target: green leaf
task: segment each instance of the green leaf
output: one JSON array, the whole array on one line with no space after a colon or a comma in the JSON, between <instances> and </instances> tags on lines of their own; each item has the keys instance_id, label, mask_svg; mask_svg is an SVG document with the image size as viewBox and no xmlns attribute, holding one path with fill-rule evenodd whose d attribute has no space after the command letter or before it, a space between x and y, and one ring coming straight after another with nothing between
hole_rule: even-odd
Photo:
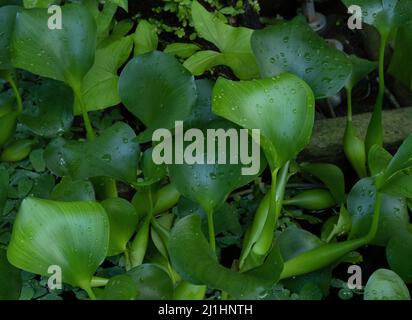
<instances>
[{"instance_id":1,"label":"green leaf","mask_svg":"<svg viewBox=\"0 0 412 320\"><path fill-rule=\"evenodd\" d=\"M391 269L397 273L406 283L412 283L412 259L409 258L412 257L412 235L411 230L406 230L396 234L390 239L386 248L386 257L389 265Z\"/></svg>"},{"instance_id":2,"label":"green leaf","mask_svg":"<svg viewBox=\"0 0 412 320\"><path fill-rule=\"evenodd\" d=\"M69 177L63 177L59 184L56 185L52 191L50 197L51 200L57 200L70 202L75 201L91 201L95 200L95 192L93 186L91 182L86 180L80 180L74 181Z\"/></svg>"},{"instance_id":3,"label":"green leaf","mask_svg":"<svg viewBox=\"0 0 412 320\"><path fill-rule=\"evenodd\" d=\"M23 10L17 15L15 27L11 44L12 60L14 66L28 71L35 74L57 80L64 81L72 87L76 92L80 92L81 82L83 78L92 66L94 61L96 42L96 27L94 19L89 12L84 6L77 4L69 4L62 7L62 30L48 29L48 20L51 16L47 13L47 9L29 9Z\"/></svg>"},{"instance_id":4,"label":"green leaf","mask_svg":"<svg viewBox=\"0 0 412 320\"><path fill-rule=\"evenodd\" d=\"M68 130L71 126L73 121L73 93L67 86L59 82L47 79L44 79L44 81L38 85L33 85L30 89L33 96L29 103L25 103L22 114L19 119L21 123L25 125L31 131L37 135L48 138L54 137L62 134Z\"/></svg>"},{"instance_id":5,"label":"green leaf","mask_svg":"<svg viewBox=\"0 0 412 320\"><path fill-rule=\"evenodd\" d=\"M93 66L85 76L83 81L82 92L83 102L87 111L100 110L120 104L121 101L119 96L118 89L119 76L117 74L118 70L128 58L133 46L133 42L131 37L125 37L114 42L103 48L97 50ZM77 116L81 114L81 107L78 100L74 107L74 112Z\"/></svg>"},{"instance_id":6,"label":"green leaf","mask_svg":"<svg viewBox=\"0 0 412 320\"><path fill-rule=\"evenodd\" d=\"M281 23L275 26L255 31L252 37L252 46L260 68L261 77L269 77L276 76L284 72L290 72L299 76L307 82L314 92L316 98L320 98L329 97L334 95L343 88L351 72L351 65L346 55L330 45L322 38L313 31L303 18L298 17L289 22Z\"/></svg>"},{"instance_id":7,"label":"green leaf","mask_svg":"<svg viewBox=\"0 0 412 320\"><path fill-rule=\"evenodd\" d=\"M96 202L61 202L31 198L26 198L22 203L16 218L7 254L8 260L15 266L26 271L45 276L49 275L48 268L54 264L61 268L63 282L80 287L86 290L90 290L90 281L97 268L103 261L106 256L109 238L109 222L105 210Z\"/></svg>"},{"instance_id":8,"label":"green leaf","mask_svg":"<svg viewBox=\"0 0 412 320\"><path fill-rule=\"evenodd\" d=\"M112 3L117 5L122 8L127 12L128 12L128 0L108 0L109 3Z\"/></svg>"},{"instance_id":9,"label":"green leaf","mask_svg":"<svg viewBox=\"0 0 412 320\"><path fill-rule=\"evenodd\" d=\"M134 300L137 294L137 288L132 279L128 274L122 274L112 277L106 285L101 298L103 300Z\"/></svg>"},{"instance_id":10,"label":"green leaf","mask_svg":"<svg viewBox=\"0 0 412 320\"><path fill-rule=\"evenodd\" d=\"M156 50L158 45L158 38L156 30L156 27L151 24L145 20L141 20L138 25L135 33L133 38L135 46L134 55L136 56L151 52Z\"/></svg>"},{"instance_id":11,"label":"green leaf","mask_svg":"<svg viewBox=\"0 0 412 320\"><path fill-rule=\"evenodd\" d=\"M188 58L193 55L196 51L200 50L200 48L198 45L191 43L170 43L172 44L168 44L164 50L165 53L171 54L181 58Z\"/></svg>"},{"instance_id":12,"label":"green leaf","mask_svg":"<svg viewBox=\"0 0 412 320\"><path fill-rule=\"evenodd\" d=\"M291 74L283 74L278 77L260 80L233 82L219 77L213 91L212 109L214 113L248 129L261 129L261 144L272 170L281 167L289 160L293 159L309 142L314 122L314 98L311 90L304 81Z\"/></svg>"},{"instance_id":13,"label":"green leaf","mask_svg":"<svg viewBox=\"0 0 412 320\"><path fill-rule=\"evenodd\" d=\"M23 0L24 7L27 8L47 8L51 5L59 2L60 1L52 0Z\"/></svg>"},{"instance_id":14,"label":"green leaf","mask_svg":"<svg viewBox=\"0 0 412 320\"><path fill-rule=\"evenodd\" d=\"M345 200L346 197L345 192L345 181L343 173L341 169L335 165L331 164L321 163L306 163L301 165L302 171L310 174L314 176L324 183L327 188L329 189L337 203L342 204Z\"/></svg>"},{"instance_id":15,"label":"green leaf","mask_svg":"<svg viewBox=\"0 0 412 320\"><path fill-rule=\"evenodd\" d=\"M378 269L369 278L364 290L364 300L411 300L410 294L407 287L400 277L394 272L390 270L386 269Z\"/></svg>"},{"instance_id":16,"label":"green leaf","mask_svg":"<svg viewBox=\"0 0 412 320\"><path fill-rule=\"evenodd\" d=\"M139 217L133 205L125 199L119 198L111 198L103 201L101 204L104 208L109 218L110 228L110 238L109 243L108 256L113 256L126 251L126 245L136 230L139 218Z\"/></svg>"},{"instance_id":17,"label":"green leaf","mask_svg":"<svg viewBox=\"0 0 412 320\"><path fill-rule=\"evenodd\" d=\"M239 79L245 79L257 78L259 73L258 67L251 48L250 39L254 30L242 27L233 27L224 23L213 14L209 12L201 5L196 1L192 1L192 19L196 30L201 37L213 43L219 49L223 56L221 63L230 67Z\"/></svg>"},{"instance_id":18,"label":"green leaf","mask_svg":"<svg viewBox=\"0 0 412 320\"><path fill-rule=\"evenodd\" d=\"M384 192L393 196L399 196L407 198L412 198L412 176L410 175L398 174L388 180L381 190Z\"/></svg>"},{"instance_id":19,"label":"green leaf","mask_svg":"<svg viewBox=\"0 0 412 320\"><path fill-rule=\"evenodd\" d=\"M20 270L11 265L7 259L7 253L5 249L0 249L0 300L16 300L19 298L22 285L21 274Z\"/></svg>"},{"instance_id":20,"label":"green leaf","mask_svg":"<svg viewBox=\"0 0 412 320\"><path fill-rule=\"evenodd\" d=\"M412 67L409 61L409 53L412 52L412 23L408 23L401 27L397 30L395 43L394 52L388 71L391 75L397 79L410 89L412 89Z\"/></svg>"},{"instance_id":21,"label":"green leaf","mask_svg":"<svg viewBox=\"0 0 412 320\"><path fill-rule=\"evenodd\" d=\"M127 273L133 280L137 288L137 300L168 300L172 299L174 290L173 283L168 274L168 273L158 266L153 264L143 264L139 266L130 270Z\"/></svg>"},{"instance_id":22,"label":"green leaf","mask_svg":"<svg viewBox=\"0 0 412 320\"><path fill-rule=\"evenodd\" d=\"M410 135L401 145L398 150L389 163L382 177L377 182L378 188L388 181L387 180L398 172L412 167L412 135Z\"/></svg>"},{"instance_id":23,"label":"green leaf","mask_svg":"<svg viewBox=\"0 0 412 320\"><path fill-rule=\"evenodd\" d=\"M363 59L360 58L355 55L351 55L347 56L348 59L350 64L352 65L351 69L351 73L347 79L345 86L346 88L351 89L361 80L368 74L374 70L377 66L377 62L373 62Z\"/></svg>"},{"instance_id":24,"label":"green leaf","mask_svg":"<svg viewBox=\"0 0 412 320\"><path fill-rule=\"evenodd\" d=\"M358 238L366 235L372 222L373 213L377 191L372 178L364 178L357 183L352 189L347 198L347 207L351 219L352 227L350 238ZM403 198L395 197L382 193L381 198L381 206L378 230L375 238L371 243L375 245L384 246L388 243L389 239L394 235L408 227L409 217L405 199Z\"/></svg>"},{"instance_id":25,"label":"green leaf","mask_svg":"<svg viewBox=\"0 0 412 320\"><path fill-rule=\"evenodd\" d=\"M1 116L0 117L0 147L1 147L7 143L13 136L15 132L17 123L18 112L17 111L13 111Z\"/></svg>"},{"instance_id":26,"label":"green leaf","mask_svg":"<svg viewBox=\"0 0 412 320\"><path fill-rule=\"evenodd\" d=\"M376 176L382 175L390 162L392 158L392 155L382 147L378 145L373 145L369 151L368 158L368 162L369 170L371 174L371 176L375 177Z\"/></svg>"},{"instance_id":27,"label":"green leaf","mask_svg":"<svg viewBox=\"0 0 412 320\"><path fill-rule=\"evenodd\" d=\"M172 230L169 245L169 249L171 261L174 268L184 280L196 285L205 284L212 288L220 289L225 291L234 298L247 299L256 299L272 286L278 281L283 267L283 263L278 248L273 248L263 265L242 274L226 268L219 264L207 241L201 231L201 221L199 216L195 215L191 215L182 219L176 224Z\"/></svg>"},{"instance_id":28,"label":"green leaf","mask_svg":"<svg viewBox=\"0 0 412 320\"><path fill-rule=\"evenodd\" d=\"M119 91L121 99L126 108L142 121L146 125L147 129L143 134L142 142L146 142L151 140L151 135L153 131L159 128L170 129L174 127L176 120L183 120L188 117L197 98L196 88L194 79L184 67L172 56L157 51L136 57L129 62L124 69L120 77L119 87Z\"/></svg>"},{"instance_id":29,"label":"green leaf","mask_svg":"<svg viewBox=\"0 0 412 320\"><path fill-rule=\"evenodd\" d=\"M284 261L289 260L305 252L318 247L324 243L320 239L313 234L303 229L293 226L289 227L279 235L278 242L279 248Z\"/></svg>"},{"instance_id":30,"label":"green leaf","mask_svg":"<svg viewBox=\"0 0 412 320\"><path fill-rule=\"evenodd\" d=\"M408 21L412 19L412 5L409 1L397 0L341 0L348 7L352 5L359 5L362 9L362 21L377 28L381 35L388 35L393 30Z\"/></svg>"},{"instance_id":31,"label":"green leaf","mask_svg":"<svg viewBox=\"0 0 412 320\"><path fill-rule=\"evenodd\" d=\"M213 144L215 159L213 159L214 164L208 164L207 160L211 153L208 149L207 140L207 130L212 129L222 129L226 132L235 130L239 139L239 127L224 120L217 120L198 128L203 134L201 138L196 138L197 144L201 145L203 150L195 150L196 159L201 159L203 163L188 164L188 163L168 165L171 182L182 195L201 205L204 210L208 213L222 204L230 193L236 189L254 180L265 168L265 163L262 155L259 160L255 158L254 161L259 161L259 167L255 173L251 175L246 175L242 173L242 168L251 166L242 164L239 159L237 164L230 164L231 151L229 142L225 144L226 157L224 163L219 164L219 158L221 154L218 143ZM239 143L240 138L237 142L239 151L244 146L244 142ZM184 142L185 149L193 142ZM251 150L251 143L249 143L248 150ZM249 142L252 140L248 137ZM225 137L224 142L227 142Z\"/></svg>"},{"instance_id":32,"label":"green leaf","mask_svg":"<svg viewBox=\"0 0 412 320\"><path fill-rule=\"evenodd\" d=\"M10 143L5 147L1 153L0 157L0 161L11 162L18 162L23 160L28 157L31 152L33 147L37 142L33 140L25 139L21 139L23 140L17 140Z\"/></svg>"},{"instance_id":33,"label":"green leaf","mask_svg":"<svg viewBox=\"0 0 412 320\"><path fill-rule=\"evenodd\" d=\"M127 182L131 183L136 181L137 168L140 149L138 144L133 141L135 137L135 133L129 126L122 122L117 122L111 127L102 132L102 134L94 140L85 142L70 141L59 138L52 141L46 149L44 155L47 166L56 176L69 176L74 180L80 180L100 176L110 177Z\"/></svg>"},{"instance_id":34,"label":"green leaf","mask_svg":"<svg viewBox=\"0 0 412 320\"><path fill-rule=\"evenodd\" d=\"M14 68L11 62L10 49L10 44L12 35L14 28L16 16L17 12L20 11L20 8L16 6L6 6L0 8L0 30L2 30L0 33L0 70L9 69Z\"/></svg>"},{"instance_id":35,"label":"green leaf","mask_svg":"<svg viewBox=\"0 0 412 320\"><path fill-rule=\"evenodd\" d=\"M225 55L216 51L208 50L204 50L206 51L201 51L197 52L187 59L184 63L185 68L189 70L192 74L196 76L200 76L206 71L211 69L216 66L226 64Z\"/></svg>"}]
</instances>

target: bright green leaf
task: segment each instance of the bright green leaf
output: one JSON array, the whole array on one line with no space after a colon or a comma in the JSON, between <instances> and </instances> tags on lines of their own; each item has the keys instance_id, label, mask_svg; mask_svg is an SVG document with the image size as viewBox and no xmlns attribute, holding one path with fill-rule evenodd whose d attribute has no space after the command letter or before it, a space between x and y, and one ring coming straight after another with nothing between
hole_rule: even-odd
<instances>
[{"instance_id":1,"label":"bright green leaf","mask_svg":"<svg viewBox=\"0 0 412 320\"><path fill-rule=\"evenodd\" d=\"M158 38L156 30L156 27L151 24L145 20L141 20L138 25L135 33L133 38L135 46L134 55L136 56L154 51L157 49L158 43Z\"/></svg>"},{"instance_id":2,"label":"bright green leaf","mask_svg":"<svg viewBox=\"0 0 412 320\"><path fill-rule=\"evenodd\" d=\"M378 269L369 278L364 290L364 300L411 300L410 294L407 287L400 277L394 272L390 270L386 269Z\"/></svg>"}]
</instances>

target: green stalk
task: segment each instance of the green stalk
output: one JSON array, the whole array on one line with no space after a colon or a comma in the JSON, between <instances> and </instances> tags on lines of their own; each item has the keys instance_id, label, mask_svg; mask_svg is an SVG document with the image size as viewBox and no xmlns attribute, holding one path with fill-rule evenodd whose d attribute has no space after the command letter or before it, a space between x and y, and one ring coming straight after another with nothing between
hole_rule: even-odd
<instances>
[{"instance_id":1,"label":"green stalk","mask_svg":"<svg viewBox=\"0 0 412 320\"><path fill-rule=\"evenodd\" d=\"M22 99L18 88L16 83L11 75L9 74L6 79L9 83L12 88L13 92L15 95L17 102L18 115L22 113Z\"/></svg>"},{"instance_id":2,"label":"green stalk","mask_svg":"<svg viewBox=\"0 0 412 320\"><path fill-rule=\"evenodd\" d=\"M206 211L207 215L208 228L209 238L209 243L211 248L213 252L216 252L216 242L215 237L214 218L214 211L213 209L209 209Z\"/></svg>"},{"instance_id":3,"label":"green stalk","mask_svg":"<svg viewBox=\"0 0 412 320\"><path fill-rule=\"evenodd\" d=\"M84 290L85 290L91 300L96 300L96 297L91 287L89 286L81 288Z\"/></svg>"},{"instance_id":4,"label":"green stalk","mask_svg":"<svg viewBox=\"0 0 412 320\"><path fill-rule=\"evenodd\" d=\"M82 96L81 91L80 89L74 89L76 97L77 97L80 107L86 130L88 140L93 141L95 138L95 133L90 121L90 119L84 103L83 100Z\"/></svg>"},{"instance_id":5,"label":"green stalk","mask_svg":"<svg viewBox=\"0 0 412 320\"><path fill-rule=\"evenodd\" d=\"M343 144L344 148L344 153L359 177L362 178L367 176L366 163L366 157L365 144L357 135L352 123L352 88L347 88L347 118Z\"/></svg>"},{"instance_id":6,"label":"green stalk","mask_svg":"<svg viewBox=\"0 0 412 320\"><path fill-rule=\"evenodd\" d=\"M379 192L377 192L375 205L372 223L369 231L366 236L356 239L338 243L328 244L308 251L292 259L285 262L281 277L283 279L308 273L330 265L344 255L369 243L375 238L379 223L379 219L381 204L381 197Z\"/></svg>"},{"instance_id":7,"label":"green stalk","mask_svg":"<svg viewBox=\"0 0 412 320\"><path fill-rule=\"evenodd\" d=\"M153 204L152 191L149 186L148 197L149 209L142 226L140 228L130 246L129 251L125 256L128 256L128 260L130 261L130 268L136 267L142 264L145 256L149 240L149 235L151 220L153 216Z\"/></svg>"},{"instance_id":8,"label":"green stalk","mask_svg":"<svg viewBox=\"0 0 412 320\"><path fill-rule=\"evenodd\" d=\"M373 113L369 124L365 141L367 155L371 147L375 144L382 146L383 142L382 114L382 109L385 90L384 67L385 50L387 43L388 37L388 33L381 33L381 38L379 52L379 89L377 98Z\"/></svg>"},{"instance_id":9,"label":"green stalk","mask_svg":"<svg viewBox=\"0 0 412 320\"><path fill-rule=\"evenodd\" d=\"M106 286L109 281L110 280L106 278L98 277L94 276L91 281L90 285L92 288L95 287L99 287Z\"/></svg>"}]
</instances>

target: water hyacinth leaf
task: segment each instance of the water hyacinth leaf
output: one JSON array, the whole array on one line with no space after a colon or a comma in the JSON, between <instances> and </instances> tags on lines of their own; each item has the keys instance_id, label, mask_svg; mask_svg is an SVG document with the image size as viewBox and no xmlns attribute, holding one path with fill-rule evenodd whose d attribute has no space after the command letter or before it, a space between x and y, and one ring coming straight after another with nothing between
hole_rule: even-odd
<instances>
[{"instance_id":1,"label":"water hyacinth leaf","mask_svg":"<svg viewBox=\"0 0 412 320\"><path fill-rule=\"evenodd\" d=\"M104 300L134 300L137 295L137 288L133 280L129 275L125 274L121 274L111 278L105 287L101 299Z\"/></svg>"},{"instance_id":2,"label":"water hyacinth leaf","mask_svg":"<svg viewBox=\"0 0 412 320\"><path fill-rule=\"evenodd\" d=\"M372 219L376 196L376 189L372 178L364 178L357 183L352 189L347 198L347 207L351 220L352 226L350 238L358 238L366 235L370 227ZM392 236L408 228L409 216L405 199L398 196L396 197L381 193L381 206L378 229L375 239L370 243L376 245L385 246Z\"/></svg>"},{"instance_id":3,"label":"water hyacinth leaf","mask_svg":"<svg viewBox=\"0 0 412 320\"><path fill-rule=\"evenodd\" d=\"M289 22L285 22L275 26L255 31L252 37L252 46L260 68L261 77L269 77L276 76L284 72L290 72L296 74L306 81L313 90L316 98L321 98L333 96L343 88L351 72L351 65L349 60L345 54L329 45L324 39L317 35L301 17L298 17Z\"/></svg>"},{"instance_id":4,"label":"water hyacinth leaf","mask_svg":"<svg viewBox=\"0 0 412 320\"><path fill-rule=\"evenodd\" d=\"M301 254L306 251L313 249L322 245L323 243L320 239L313 234L303 229L302 229L293 226L288 228L280 234L277 241L278 241L279 248L284 261L289 260Z\"/></svg>"},{"instance_id":5,"label":"water hyacinth leaf","mask_svg":"<svg viewBox=\"0 0 412 320\"><path fill-rule=\"evenodd\" d=\"M95 192L93 186L91 182L86 180L77 180L73 181L70 177L63 177L60 182L60 183L55 186L52 191L50 197L51 200L57 200L70 202L73 201L91 201L95 200Z\"/></svg>"},{"instance_id":6,"label":"water hyacinth leaf","mask_svg":"<svg viewBox=\"0 0 412 320\"><path fill-rule=\"evenodd\" d=\"M23 124L31 131L35 134L43 137L50 138L64 133L70 128L73 121L73 94L71 89L62 83L48 79L44 79L39 85L36 85L31 88L31 97L30 102L25 103L22 114L20 116L19 121Z\"/></svg>"},{"instance_id":7,"label":"water hyacinth leaf","mask_svg":"<svg viewBox=\"0 0 412 320\"><path fill-rule=\"evenodd\" d=\"M341 169L335 165L331 164L321 163L306 163L301 165L302 171L310 174L314 176L324 183L327 188L329 189L337 203L342 204L345 200L345 181L343 173Z\"/></svg>"},{"instance_id":8,"label":"water hyacinth leaf","mask_svg":"<svg viewBox=\"0 0 412 320\"><path fill-rule=\"evenodd\" d=\"M396 273L391 270L385 269L378 269L369 278L364 290L364 300L409 300L411 299L409 291L407 287L400 277Z\"/></svg>"},{"instance_id":9,"label":"water hyacinth leaf","mask_svg":"<svg viewBox=\"0 0 412 320\"><path fill-rule=\"evenodd\" d=\"M134 34L133 39L135 45L134 54L136 56L154 51L157 49L158 43L158 38L156 30L156 27L151 24L145 20L141 20L138 25Z\"/></svg>"},{"instance_id":10,"label":"water hyacinth leaf","mask_svg":"<svg viewBox=\"0 0 412 320\"><path fill-rule=\"evenodd\" d=\"M281 167L288 161L294 158L309 142L314 122L314 99L313 92L305 82L294 75L285 73L278 77L259 80L237 82L219 78L213 90L212 109L214 113L248 129L261 129L261 144L272 170Z\"/></svg>"},{"instance_id":11,"label":"water hyacinth leaf","mask_svg":"<svg viewBox=\"0 0 412 320\"><path fill-rule=\"evenodd\" d=\"M226 268L219 264L217 260L201 230L201 218L197 215L190 215L178 221L172 230L169 245L170 256L173 267L184 280L197 285L207 285L212 288L220 289L226 291L232 298L243 299L257 299L278 281L283 267L283 263L279 250L275 247L270 253L263 265L257 268L243 273L239 273Z\"/></svg>"},{"instance_id":12,"label":"water hyacinth leaf","mask_svg":"<svg viewBox=\"0 0 412 320\"><path fill-rule=\"evenodd\" d=\"M378 182L378 187L381 187L384 182L398 172L402 170L407 169L412 167L412 134L404 141L395 154L389 163L383 175Z\"/></svg>"},{"instance_id":13,"label":"water hyacinth leaf","mask_svg":"<svg viewBox=\"0 0 412 320\"><path fill-rule=\"evenodd\" d=\"M225 23L212 13L208 12L203 6L196 1L193 0L191 13L195 28L201 37L213 43L219 49L222 54L222 58L219 64L224 64L230 67L238 78L246 80L258 77L259 73L258 67L250 43L250 39L254 30L242 27L233 27Z\"/></svg>"},{"instance_id":14,"label":"water hyacinth leaf","mask_svg":"<svg viewBox=\"0 0 412 320\"><path fill-rule=\"evenodd\" d=\"M126 108L142 121L147 128L141 139L144 142L150 141L152 132L159 128L170 129L174 127L176 120L183 120L188 117L197 98L196 86L194 79L190 74L174 57L167 54L156 51L136 57L129 62L123 70L120 77L119 87L119 91L121 99Z\"/></svg>"},{"instance_id":15,"label":"water hyacinth leaf","mask_svg":"<svg viewBox=\"0 0 412 320\"><path fill-rule=\"evenodd\" d=\"M351 90L354 86L368 74L374 70L377 66L377 63L362 59L354 55L347 56L347 57L351 65L352 65L351 72L346 82L345 87Z\"/></svg>"},{"instance_id":16,"label":"water hyacinth leaf","mask_svg":"<svg viewBox=\"0 0 412 320\"><path fill-rule=\"evenodd\" d=\"M113 256L126 251L126 245L136 230L139 218L139 217L133 205L125 199L119 198L111 198L103 201L101 204L105 209L109 219L110 227L110 235L108 252L108 256Z\"/></svg>"},{"instance_id":17,"label":"water hyacinth leaf","mask_svg":"<svg viewBox=\"0 0 412 320\"><path fill-rule=\"evenodd\" d=\"M158 266L153 264L143 264L139 266L130 270L127 273L133 280L137 288L137 293L136 300L168 300L172 299L174 292L173 283L168 274L168 273Z\"/></svg>"},{"instance_id":18,"label":"water hyacinth leaf","mask_svg":"<svg viewBox=\"0 0 412 320\"><path fill-rule=\"evenodd\" d=\"M377 28L381 35L388 35L393 30L408 21L412 18L412 5L411 1L395 0L341 0L348 7L354 5L360 6L362 9L362 21Z\"/></svg>"},{"instance_id":19,"label":"water hyacinth leaf","mask_svg":"<svg viewBox=\"0 0 412 320\"><path fill-rule=\"evenodd\" d=\"M37 143L35 140L23 139L21 140L17 140L10 143L4 148L0 155L0 161L9 162L18 162L23 160L28 157L32 150L33 146Z\"/></svg>"},{"instance_id":20,"label":"water hyacinth leaf","mask_svg":"<svg viewBox=\"0 0 412 320\"><path fill-rule=\"evenodd\" d=\"M196 76L200 76L206 71L216 66L225 64L225 55L219 52L211 50L206 50L197 52L187 59L184 63L185 68L189 70L192 74Z\"/></svg>"},{"instance_id":21,"label":"water hyacinth leaf","mask_svg":"<svg viewBox=\"0 0 412 320\"><path fill-rule=\"evenodd\" d=\"M412 23L408 23L397 29L394 51L394 53L388 70L391 75L400 81L406 86L412 90L412 67L409 61L409 57L408 53L412 51Z\"/></svg>"},{"instance_id":22,"label":"water hyacinth leaf","mask_svg":"<svg viewBox=\"0 0 412 320\"><path fill-rule=\"evenodd\" d=\"M165 177L167 175L166 166L163 164L160 165L153 162L153 148L148 148L150 149L146 149L141 158L140 166L142 171L145 178L145 182L148 184L152 184L159 181Z\"/></svg>"},{"instance_id":23,"label":"water hyacinth leaf","mask_svg":"<svg viewBox=\"0 0 412 320\"><path fill-rule=\"evenodd\" d=\"M391 178L387 182L381 189L381 191L394 196L398 196L408 198L412 198L412 175L407 175L400 173Z\"/></svg>"},{"instance_id":24,"label":"water hyacinth leaf","mask_svg":"<svg viewBox=\"0 0 412 320\"><path fill-rule=\"evenodd\" d=\"M86 142L70 141L60 138L53 140L46 149L44 155L47 166L56 176L68 176L75 180L81 180L101 176L110 177L127 182L131 183L136 181L137 168L140 149L138 143L134 142L135 134L133 130L126 124L122 122L117 122L111 127L102 132L95 140Z\"/></svg>"},{"instance_id":25,"label":"water hyacinth leaf","mask_svg":"<svg viewBox=\"0 0 412 320\"><path fill-rule=\"evenodd\" d=\"M395 235L390 239L386 248L386 257L389 265L391 269L397 273L406 283L412 283L412 260L409 258L412 257L412 230L407 230L399 233Z\"/></svg>"},{"instance_id":26,"label":"water hyacinth leaf","mask_svg":"<svg viewBox=\"0 0 412 320\"><path fill-rule=\"evenodd\" d=\"M16 218L7 252L8 260L15 266L26 271L49 277L48 268L54 265L61 267L63 282L83 288L89 292L91 279L97 268L103 261L106 256L109 238L109 221L103 208L97 202L62 202L32 198L26 198L22 203Z\"/></svg>"},{"instance_id":27,"label":"water hyacinth leaf","mask_svg":"<svg viewBox=\"0 0 412 320\"><path fill-rule=\"evenodd\" d=\"M373 145L369 151L368 158L368 162L369 170L371 174L372 177L377 176L383 174L385 170L390 162L392 158L392 155L386 150L382 147L378 145Z\"/></svg>"},{"instance_id":28,"label":"water hyacinth leaf","mask_svg":"<svg viewBox=\"0 0 412 320\"><path fill-rule=\"evenodd\" d=\"M92 66L94 61L96 42L96 27L94 19L87 9L83 5L77 4L69 4L62 7L62 29L57 32L53 29L49 29L48 24L48 20L50 17L46 9L29 9L23 10L17 14L16 22L11 45L11 52L13 65L17 68L21 68L37 75L63 81L70 85L76 93L80 93L81 82L83 78Z\"/></svg>"},{"instance_id":29,"label":"water hyacinth leaf","mask_svg":"<svg viewBox=\"0 0 412 320\"><path fill-rule=\"evenodd\" d=\"M117 5L123 9L127 12L128 12L128 0L108 0L108 3L116 4Z\"/></svg>"},{"instance_id":30,"label":"water hyacinth leaf","mask_svg":"<svg viewBox=\"0 0 412 320\"><path fill-rule=\"evenodd\" d=\"M16 300L19 298L22 285L21 272L20 270L11 265L7 259L7 253L5 249L0 249L0 300Z\"/></svg>"},{"instance_id":31,"label":"water hyacinth leaf","mask_svg":"<svg viewBox=\"0 0 412 320\"><path fill-rule=\"evenodd\" d=\"M0 33L0 70L10 69L14 68L11 62L10 49L10 45L13 29L14 31L14 26L17 13L20 9L18 6L6 6L0 8L0 30L2 30Z\"/></svg>"},{"instance_id":32,"label":"water hyacinth leaf","mask_svg":"<svg viewBox=\"0 0 412 320\"><path fill-rule=\"evenodd\" d=\"M48 8L50 5L55 4L60 2L56 0L55 0L23 0L24 7L27 8Z\"/></svg>"},{"instance_id":33,"label":"water hyacinth leaf","mask_svg":"<svg viewBox=\"0 0 412 320\"><path fill-rule=\"evenodd\" d=\"M133 46L133 41L131 37L124 37L119 40L114 42L103 48L97 50L94 63L88 73L86 74L82 84L82 95L85 108L89 111L100 110L117 105L121 102L118 91L119 76L117 75L117 71L128 58ZM78 100L74 107L74 113L77 115L81 114L81 107Z\"/></svg>"},{"instance_id":34,"label":"water hyacinth leaf","mask_svg":"<svg viewBox=\"0 0 412 320\"><path fill-rule=\"evenodd\" d=\"M172 183L181 194L195 202L201 205L204 210L208 213L222 204L230 193L236 189L252 181L264 170L265 166L264 157L260 155L260 149L255 145L253 157L254 172L248 175L244 174L242 169L251 167L251 164L242 164L239 158L235 161L231 163L231 157L232 153L238 154L237 150L241 150L247 147L249 154L252 149L252 138L246 134L247 141L241 141L240 128L233 124L222 119L207 124L200 128L196 131L199 136L195 136L190 143L186 141L184 144L185 159L190 151L190 156L195 156L197 163L189 164L185 162L181 164L174 163L168 166L169 173ZM226 135L223 135L225 149L220 150L221 138L214 139L212 148L208 148L208 131L213 129L233 133L236 137L237 151L231 150L231 144L226 142ZM211 154L214 154L214 158L210 159ZM208 159L214 164L208 164ZM177 148L175 143L173 148Z\"/></svg>"},{"instance_id":35,"label":"water hyacinth leaf","mask_svg":"<svg viewBox=\"0 0 412 320\"><path fill-rule=\"evenodd\" d=\"M193 55L196 51L200 50L200 48L198 45L191 43L172 43L167 45L164 51L166 53L168 53L176 56L182 58L188 58Z\"/></svg>"}]
</instances>

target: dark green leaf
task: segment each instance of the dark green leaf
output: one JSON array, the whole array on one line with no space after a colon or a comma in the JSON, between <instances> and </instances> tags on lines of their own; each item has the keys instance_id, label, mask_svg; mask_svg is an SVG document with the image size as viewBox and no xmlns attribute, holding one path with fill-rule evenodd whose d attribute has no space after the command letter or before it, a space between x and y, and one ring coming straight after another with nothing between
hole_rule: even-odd
<instances>
[{"instance_id":1,"label":"dark green leaf","mask_svg":"<svg viewBox=\"0 0 412 320\"><path fill-rule=\"evenodd\" d=\"M19 270L13 266L8 262L7 257L6 250L0 248L0 300L16 300L19 298L22 285L20 270Z\"/></svg>"},{"instance_id":2,"label":"dark green leaf","mask_svg":"<svg viewBox=\"0 0 412 320\"><path fill-rule=\"evenodd\" d=\"M390 268L394 271L407 283L412 283L412 259L409 257L412 257L412 234L410 229L405 231L401 231L396 234L390 239L386 248L386 257L389 264Z\"/></svg>"},{"instance_id":3,"label":"dark green leaf","mask_svg":"<svg viewBox=\"0 0 412 320\"><path fill-rule=\"evenodd\" d=\"M95 200L95 194L92 183L86 180L80 180L74 181L69 177L63 177L60 183L55 186L50 196L50 199L70 202L73 201L90 201Z\"/></svg>"}]
</instances>

